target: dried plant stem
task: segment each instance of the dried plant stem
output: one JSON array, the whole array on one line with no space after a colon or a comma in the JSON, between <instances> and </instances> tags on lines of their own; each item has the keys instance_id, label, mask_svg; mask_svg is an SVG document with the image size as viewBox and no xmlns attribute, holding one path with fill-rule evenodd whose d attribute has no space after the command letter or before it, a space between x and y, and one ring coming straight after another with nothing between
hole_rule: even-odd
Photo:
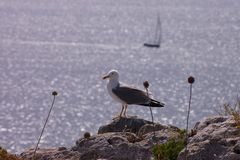
<instances>
[{"instance_id":1,"label":"dried plant stem","mask_svg":"<svg viewBox=\"0 0 240 160\"><path fill-rule=\"evenodd\" d=\"M56 94L55 96L54 94L54 96L51 107L49 111L46 119L43 127L40 135L36 146L34 152L32 159L33 160L35 159L35 155L38 148L38 146L39 144L44 131L47 123L50 116L50 114L54 105L55 99Z\"/></svg>"},{"instance_id":2,"label":"dried plant stem","mask_svg":"<svg viewBox=\"0 0 240 160\"><path fill-rule=\"evenodd\" d=\"M153 108L149 107L151 115L153 126L154 124L154 120L153 116L152 109Z\"/></svg>"},{"instance_id":3,"label":"dried plant stem","mask_svg":"<svg viewBox=\"0 0 240 160\"><path fill-rule=\"evenodd\" d=\"M149 103L149 107L151 115L152 123L154 127L154 120L151 106L150 105ZM147 96L149 97L149 93L148 88L144 88L146 89ZM155 130L154 132L154 137L155 135Z\"/></svg>"},{"instance_id":4,"label":"dried plant stem","mask_svg":"<svg viewBox=\"0 0 240 160\"><path fill-rule=\"evenodd\" d=\"M186 139L184 140L186 140L185 155L185 160L187 160L188 146L188 134L189 120L191 105L192 91L192 84L190 84L190 92L189 103L187 115L187 119L186 130Z\"/></svg>"}]
</instances>

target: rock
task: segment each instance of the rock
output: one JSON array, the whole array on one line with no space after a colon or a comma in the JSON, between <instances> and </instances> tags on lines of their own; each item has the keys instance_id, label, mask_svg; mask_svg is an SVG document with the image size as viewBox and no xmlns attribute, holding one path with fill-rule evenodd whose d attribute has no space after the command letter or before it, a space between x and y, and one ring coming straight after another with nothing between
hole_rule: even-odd
<instances>
[{"instance_id":1,"label":"rock","mask_svg":"<svg viewBox=\"0 0 240 160\"><path fill-rule=\"evenodd\" d=\"M64 147L60 147L55 149L39 149L36 154L36 160L87 160L91 159L96 160L148 160L152 159L152 147L156 144L163 144L170 140L179 140L184 136L180 135L181 130L174 126L158 124L153 124L149 121L132 117L133 118L126 118L116 119L112 122L99 128L98 134L92 136L89 134L83 138L77 140L76 145L69 149ZM228 117L216 116L214 117L209 117L197 123L194 128L188 143L188 154L187 156L188 160L240 160L240 131L235 122L233 117ZM20 154L23 160L31 160L33 155L33 149ZM181 151L178 157L178 160L185 160L185 149Z\"/></svg>"},{"instance_id":2,"label":"rock","mask_svg":"<svg viewBox=\"0 0 240 160\"><path fill-rule=\"evenodd\" d=\"M227 160L240 160L240 155L235 153L230 152L226 154L226 155L222 157L222 159Z\"/></svg>"},{"instance_id":3,"label":"rock","mask_svg":"<svg viewBox=\"0 0 240 160\"><path fill-rule=\"evenodd\" d=\"M139 159L150 159L151 155L151 151L147 149L136 143L134 142L138 141L138 139L133 133L125 133L117 132L113 133L109 133L99 134L87 139L81 139L76 142L76 146L73 147L72 150L77 151L81 154L80 158L81 160L96 159L96 158L113 159L111 160L118 159L130 160Z\"/></svg>"},{"instance_id":4,"label":"rock","mask_svg":"<svg viewBox=\"0 0 240 160\"><path fill-rule=\"evenodd\" d=\"M79 160L80 156L80 154L78 152L69 150L70 149L65 149L65 147L61 147L59 150L59 148L53 149L38 149L35 155L35 160ZM30 149L26 151L22 153L21 153L20 157L24 160L32 160L33 155L34 151L34 149Z\"/></svg>"},{"instance_id":5,"label":"rock","mask_svg":"<svg viewBox=\"0 0 240 160\"><path fill-rule=\"evenodd\" d=\"M69 149L64 147L60 147L55 149L38 149L36 156L36 160L59 160L68 159L74 160L76 159L87 160L91 159L96 160L104 159L111 160L148 160L152 159L152 149L155 144L159 144L164 143L171 139L178 139L180 136L179 132L180 130L176 127L165 125L159 124L155 124L153 126L152 122L141 119L134 117L126 118L116 119L109 124L104 126L100 127L97 135L90 135L83 137L76 141L76 145ZM25 160L30 160L33 154L33 150L29 150L21 154L21 157Z\"/></svg>"},{"instance_id":6,"label":"rock","mask_svg":"<svg viewBox=\"0 0 240 160\"><path fill-rule=\"evenodd\" d=\"M233 149L234 153L239 154L240 154L240 141L239 139Z\"/></svg>"},{"instance_id":7,"label":"rock","mask_svg":"<svg viewBox=\"0 0 240 160\"><path fill-rule=\"evenodd\" d=\"M141 141L140 142L136 142L147 148L150 150L151 150L154 145L157 144L161 144L165 143L170 140L174 140L178 141L180 137L180 133L176 131L172 130L168 128L169 129L165 129L157 131L154 133L155 132L150 132L146 134L143 136Z\"/></svg>"},{"instance_id":8,"label":"rock","mask_svg":"<svg viewBox=\"0 0 240 160\"><path fill-rule=\"evenodd\" d=\"M194 129L199 130L201 130L205 128L209 125L215 123L220 123L225 121L229 118L228 117L218 116L212 116L214 117L209 117L205 118L201 121L196 123L195 127L194 128Z\"/></svg>"},{"instance_id":9,"label":"rock","mask_svg":"<svg viewBox=\"0 0 240 160\"><path fill-rule=\"evenodd\" d=\"M58 147L58 151L68 150L67 149L66 147Z\"/></svg>"},{"instance_id":10,"label":"rock","mask_svg":"<svg viewBox=\"0 0 240 160\"><path fill-rule=\"evenodd\" d=\"M141 137L148 133L156 131L165 130L167 129L170 130L178 132L180 131L180 129L176 127L168 125L157 124L151 125L153 124L146 124L140 128L137 135L140 137Z\"/></svg>"},{"instance_id":11,"label":"rock","mask_svg":"<svg viewBox=\"0 0 240 160\"><path fill-rule=\"evenodd\" d=\"M236 127L236 124L233 118L218 116L214 116L216 117L210 117L205 119L198 123L197 124L194 129L198 133L192 137L189 138L188 151L188 160L210 160L208 159L215 160L231 160L240 159L239 148L240 150L240 129ZM184 154L185 150L184 150L178 155L178 160L183 160L185 159Z\"/></svg>"},{"instance_id":12,"label":"rock","mask_svg":"<svg viewBox=\"0 0 240 160\"><path fill-rule=\"evenodd\" d=\"M114 121L107 125L101 126L98 131L98 135L99 134L110 132L131 132L137 134L140 128L146 124L152 124L152 122L142 119L141 119L134 117L126 118L122 117L124 118L118 118L114 120Z\"/></svg>"},{"instance_id":13,"label":"rock","mask_svg":"<svg viewBox=\"0 0 240 160\"><path fill-rule=\"evenodd\" d=\"M179 128L168 125L156 124L154 126L149 124L145 124L147 125L142 126L138 133L139 138L143 139L139 142L136 142L147 148L150 150L151 150L154 145L157 144L161 144L165 143L170 140L178 140L180 137L180 130Z\"/></svg>"},{"instance_id":14,"label":"rock","mask_svg":"<svg viewBox=\"0 0 240 160\"><path fill-rule=\"evenodd\" d=\"M127 118L116 119L111 123L106 125L99 128L98 135L93 136L89 138L83 138L78 140L72 150L80 152L80 156L81 160L87 159L91 159L100 158L116 160L120 159L129 160L142 159L146 160L151 159L152 155L151 150L154 144L158 143L162 143L166 142L169 138L173 139L179 137L179 129L175 127L158 124L154 124L153 126L152 122L141 119L135 117ZM154 135L154 131L156 131Z\"/></svg>"}]
</instances>

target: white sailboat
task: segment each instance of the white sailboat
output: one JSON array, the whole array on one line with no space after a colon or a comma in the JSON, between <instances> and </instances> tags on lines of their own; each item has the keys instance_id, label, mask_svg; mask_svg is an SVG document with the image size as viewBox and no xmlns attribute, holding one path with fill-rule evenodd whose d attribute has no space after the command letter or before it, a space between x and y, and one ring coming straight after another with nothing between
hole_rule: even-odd
<instances>
[{"instance_id":1,"label":"white sailboat","mask_svg":"<svg viewBox=\"0 0 240 160\"><path fill-rule=\"evenodd\" d=\"M144 43L144 46L147 47L152 47L159 48L161 45L161 41L162 37L161 33L162 35L161 31L162 33L161 29L162 31L161 26L161 21L159 16L158 15L157 22L154 35L153 39L149 42L148 43Z\"/></svg>"}]
</instances>

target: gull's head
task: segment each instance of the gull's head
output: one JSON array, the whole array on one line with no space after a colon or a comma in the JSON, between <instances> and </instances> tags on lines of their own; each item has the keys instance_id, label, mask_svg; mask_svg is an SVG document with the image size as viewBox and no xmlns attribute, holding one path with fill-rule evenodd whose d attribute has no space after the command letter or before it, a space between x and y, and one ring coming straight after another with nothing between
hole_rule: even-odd
<instances>
[{"instance_id":1,"label":"gull's head","mask_svg":"<svg viewBox=\"0 0 240 160\"><path fill-rule=\"evenodd\" d=\"M118 71L114 70L110 70L112 71L109 71L107 75L103 77L103 79L116 80L120 79L119 78L119 74Z\"/></svg>"}]
</instances>

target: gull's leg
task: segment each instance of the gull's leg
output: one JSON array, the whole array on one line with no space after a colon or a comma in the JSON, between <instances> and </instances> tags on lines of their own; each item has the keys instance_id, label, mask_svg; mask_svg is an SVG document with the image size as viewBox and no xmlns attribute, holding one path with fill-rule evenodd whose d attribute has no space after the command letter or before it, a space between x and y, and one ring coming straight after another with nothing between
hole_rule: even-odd
<instances>
[{"instance_id":1,"label":"gull's leg","mask_svg":"<svg viewBox=\"0 0 240 160\"><path fill-rule=\"evenodd\" d=\"M122 115L124 108L124 104L122 104L122 109L119 116L121 119Z\"/></svg>"},{"instance_id":2,"label":"gull's leg","mask_svg":"<svg viewBox=\"0 0 240 160\"><path fill-rule=\"evenodd\" d=\"M124 117L126 117L127 118L126 112L127 110L128 104L125 104L125 108L123 113ZM137 116L128 116L128 118L133 118L137 118Z\"/></svg>"},{"instance_id":3,"label":"gull's leg","mask_svg":"<svg viewBox=\"0 0 240 160\"><path fill-rule=\"evenodd\" d=\"M124 117L128 117L126 115L126 111L128 106L129 105L125 104Z\"/></svg>"},{"instance_id":4,"label":"gull's leg","mask_svg":"<svg viewBox=\"0 0 240 160\"><path fill-rule=\"evenodd\" d=\"M113 120L117 119L122 117L122 114L124 109L124 105L122 105L122 108L120 114L115 116L114 118L113 116Z\"/></svg>"}]
</instances>

